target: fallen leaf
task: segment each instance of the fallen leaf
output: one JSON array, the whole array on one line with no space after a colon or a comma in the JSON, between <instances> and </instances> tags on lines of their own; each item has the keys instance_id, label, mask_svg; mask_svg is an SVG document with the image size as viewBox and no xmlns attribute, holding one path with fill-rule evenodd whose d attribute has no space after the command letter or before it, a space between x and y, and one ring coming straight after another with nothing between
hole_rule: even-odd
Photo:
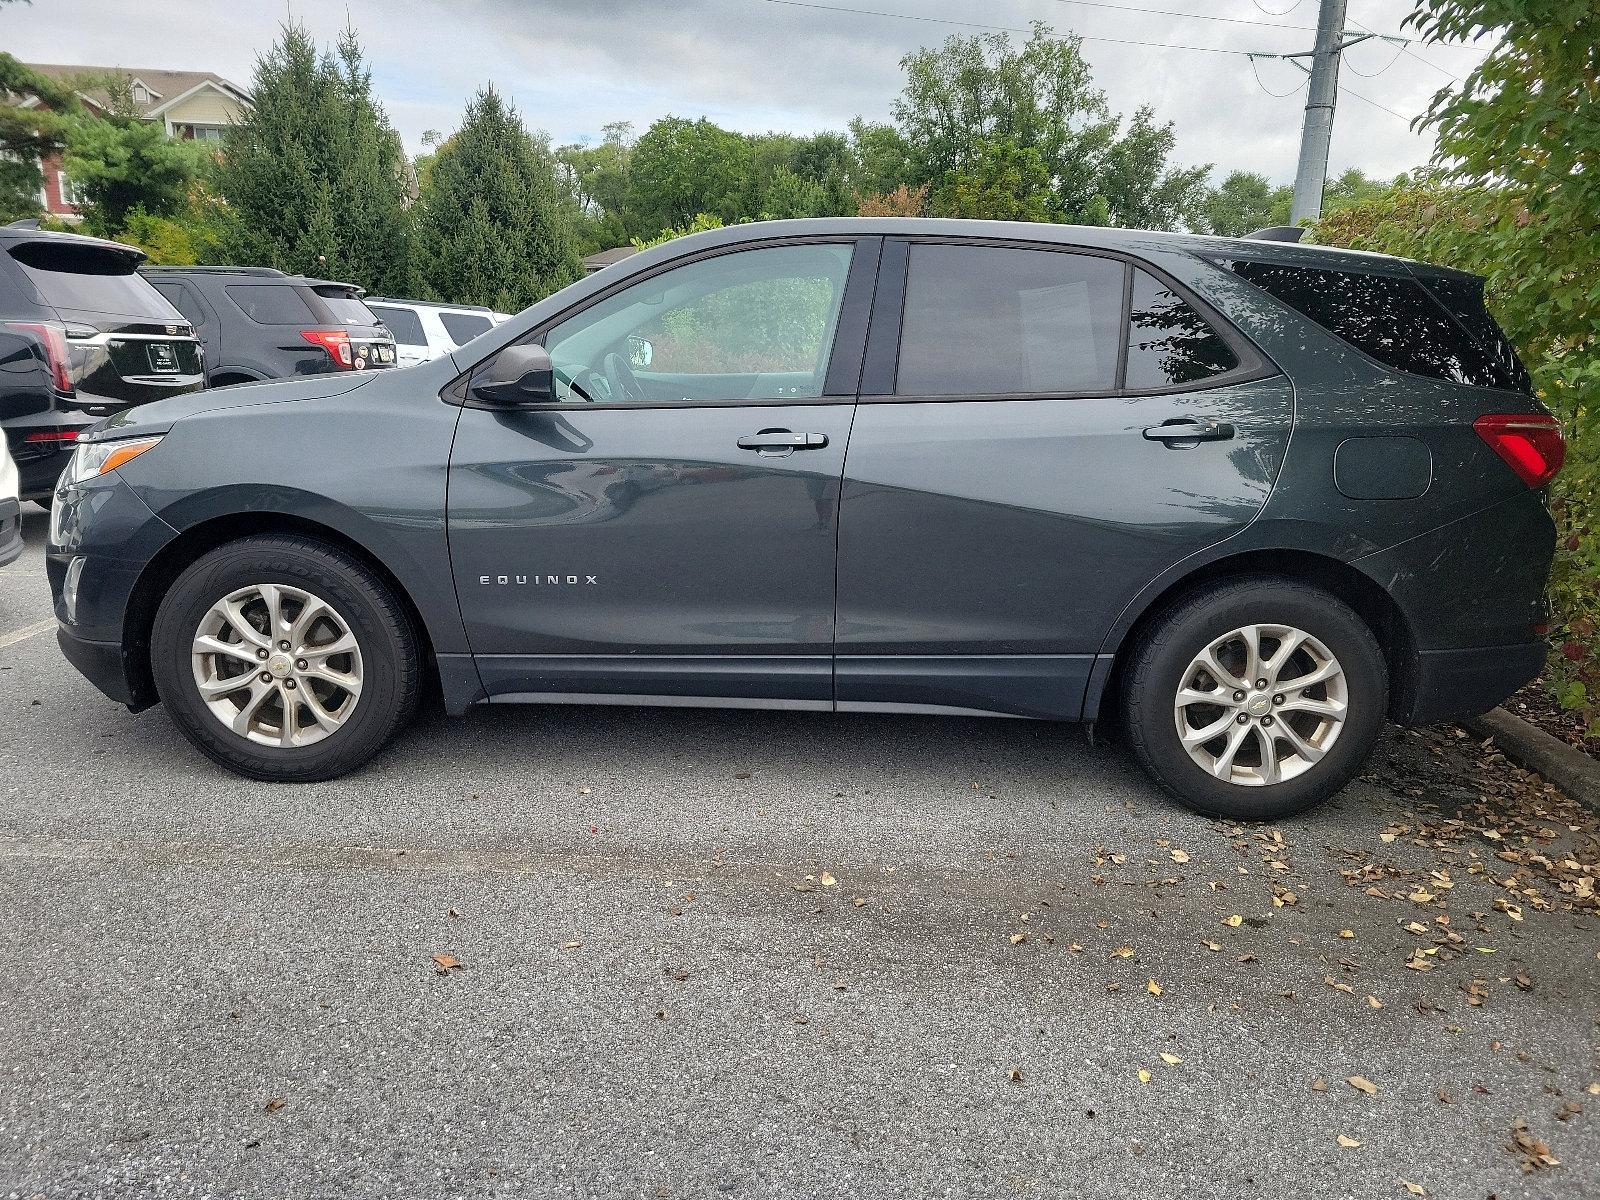
<instances>
[{"instance_id":1,"label":"fallen leaf","mask_svg":"<svg viewBox=\"0 0 1600 1200\"><path fill-rule=\"evenodd\" d=\"M1008 1077L1011 1082L1016 1083L1021 1082L1023 1077L1020 1068L1012 1067L1008 1073Z\"/></svg>"},{"instance_id":2,"label":"fallen leaf","mask_svg":"<svg viewBox=\"0 0 1600 1200\"><path fill-rule=\"evenodd\" d=\"M266 1101L264 1107L266 1112L271 1113L275 1113L284 1107L286 1103L285 1099L281 1097L275 1097Z\"/></svg>"},{"instance_id":3,"label":"fallen leaf","mask_svg":"<svg viewBox=\"0 0 1600 1200\"><path fill-rule=\"evenodd\" d=\"M1360 1075L1347 1078L1347 1083L1354 1088L1368 1095L1376 1094L1378 1090L1377 1085Z\"/></svg>"},{"instance_id":4,"label":"fallen leaf","mask_svg":"<svg viewBox=\"0 0 1600 1200\"><path fill-rule=\"evenodd\" d=\"M1111 952L1112 956L1122 958L1127 958L1132 956L1135 952L1131 946L1122 946L1115 949Z\"/></svg>"},{"instance_id":5,"label":"fallen leaf","mask_svg":"<svg viewBox=\"0 0 1600 1200\"><path fill-rule=\"evenodd\" d=\"M1337 1136L1337 1142L1341 1147L1348 1148L1359 1148L1363 1143L1357 1140L1342 1134Z\"/></svg>"},{"instance_id":6,"label":"fallen leaf","mask_svg":"<svg viewBox=\"0 0 1600 1200\"><path fill-rule=\"evenodd\" d=\"M1600 1095L1600 1081L1592 1082L1587 1086L1585 1090L1588 1094L1595 1095Z\"/></svg>"},{"instance_id":7,"label":"fallen leaf","mask_svg":"<svg viewBox=\"0 0 1600 1200\"><path fill-rule=\"evenodd\" d=\"M836 884L836 880L834 876L828 872L824 871L821 875L819 883L824 887L831 887Z\"/></svg>"},{"instance_id":8,"label":"fallen leaf","mask_svg":"<svg viewBox=\"0 0 1600 1200\"><path fill-rule=\"evenodd\" d=\"M1343 929L1339 931L1338 936L1343 939L1351 939L1355 936L1352 930L1348 929Z\"/></svg>"},{"instance_id":9,"label":"fallen leaf","mask_svg":"<svg viewBox=\"0 0 1600 1200\"><path fill-rule=\"evenodd\" d=\"M1016 945L1025 941L1027 935L1022 933L1014 933L1009 936L1010 945Z\"/></svg>"},{"instance_id":10,"label":"fallen leaf","mask_svg":"<svg viewBox=\"0 0 1600 1200\"><path fill-rule=\"evenodd\" d=\"M1154 979L1150 978L1147 983L1147 992L1152 995L1159 996L1162 994L1162 989Z\"/></svg>"},{"instance_id":11,"label":"fallen leaf","mask_svg":"<svg viewBox=\"0 0 1600 1200\"><path fill-rule=\"evenodd\" d=\"M1511 1139L1505 1146L1508 1151L1521 1154L1523 1158L1521 1168L1526 1173L1554 1166L1560 1165L1560 1160L1554 1157L1549 1147L1544 1141L1533 1136L1522 1118L1518 1118L1514 1123Z\"/></svg>"},{"instance_id":12,"label":"fallen leaf","mask_svg":"<svg viewBox=\"0 0 1600 1200\"><path fill-rule=\"evenodd\" d=\"M436 965L436 974L445 975L452 969L458 970L464 967L463 962L448 954L432 954L431 958Z\"/></svg>"},{"instance_id":13,"label":"fallen leaf","mask_svg":"<svg viewBox=\"0 0 1600 1200\"><path fill-rule=\"evenodd\" d=\"M863 907L867 902L865 898L859 897L852 898L852 905L858 908Z\"/></svg>"},{"instance_id":14,"label":"fallen leaf","mask_svg":"<svg viewBox=\"0 0 1600 1200\"><path fill-rule=\"evenodd\" d=\"M1209 951L1221 951L1223 948L1221 944L1210 940L1203 943Z\"/></svg>"},{"instance_id":15,"label":"fallen leaf","mask_svg":"<svg viewBox=\"0 0 1600 1200\"><path fill-rule=\"evenodd\" d=\"M1367 995L1367 1002L1372 1009L1380 1009L1384 1007L1383 1003L1373 995Z\"/></svg>"},{"instance_id":16,"label":"fallen leaf","mask_svg":"<svg viewBox=\"0 0 1600 1200\"><path fill-rule=\"evenodd\" d=\"M1151 1074L1147 1069L1141 1068L1137 1071L1137 1076L1141 1084L1148 1084L1151 1080Z\"/></svg>"},{"instance_id":17,"label":"fallen leaf","mask_svg":"<svg viewBox=\"0 0 1600 1200\"><path fill-rule=\"evenodd\" d=\"M459 913L453 906L447 910L447 917L451 919L459 919Z\"/></svg>"},{"instance_id":18,"label":"fallen leaf","mask_svg":"<svg viewBox=\"0 0 1600 1200\"><path fill-rule=\"evenodd\" d=\"M561 949L566 950L573 950L581 947L583 943L580 941L569 941L561 944Z\"/></svg>"},{"instance_id":19,"label":"fallen leaf","mask_svg":"<svg viewBox=\"0 0 1600 1200\"><path fill-rule=\"evenodd\" d=\"M1170 856L1175 863L1182 864L1187 864L1190 860L1190 856L1184 851L1180 849L1175 849L1170 852Z\"/></svg>"},{"instance_id":20,"label":"fallen leaf","mask_svg":"<svg viewBox=\"0 0 1600 1200\"><path fill-rule=\"evenodd\" d=\"M1311 1082L1310 1088L1313 1092L1324 1093L1327 1091L1327 1085L1325 1079L1318 1077Z\"/></svg>"},{"instance_id":21,"label":"fallen leaf","mask_svg":"<svg viewBox=\"0 0 1600 1200\"><path fill-rule=\"evenodd\" d=\"M1226 918L1223 923L1231 927L1238 928L1242 923L1243 919L1241 915L1235 914Z\"/></svg>"},{"instance_id":22,"label":"fallen leaf","mask_svg":"<svg viewBox=\"0 0 1600 1200\"><path fill-rule=\"evenodd\" d=\"M1406 1191L1412 1195L1417 1196L1426 1196L1425 1189L1419 1184L1401 1179L1401 1182Z\"/></svg>"},{"instance_id":23,"label":"fallen leaf","mask_svg":"<svg viewBox=\"0 0 1600 1200\"><path fill-rule=\"evenodd\" d=\"M1167 1065L1179 1065L1184 1061L1181 1057L1167 1052L1163 1052L1159 1054L1161 1058Z\"/></svg>"}]
</instances>

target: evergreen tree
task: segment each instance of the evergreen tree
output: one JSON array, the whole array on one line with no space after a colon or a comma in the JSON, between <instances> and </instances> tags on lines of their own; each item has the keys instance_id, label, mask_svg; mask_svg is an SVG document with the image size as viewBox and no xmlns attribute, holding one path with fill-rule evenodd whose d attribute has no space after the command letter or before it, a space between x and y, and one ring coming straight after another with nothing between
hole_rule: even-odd
<instances>
[{"instance_id":1,"label":"evergreen tree","mask_svg":"<svg viewBox=\"0 0 1600 1200\"><path fill-rule=\"evenodd\" d=\"M354 30L345 29L335 54L320 54L305 27L290 23L272 49L256 62L253 111L226 132L216 186L229 207L220 250L230 261L340 278L379 292L404 295L411 287L410 214L411 169L399 138L371 93L371 81Z\"/></svg>"},{"instance_id":2,"label":"evergreen tree","mask_svg":"<svg viewBox=\"0 0 1600 1200\"><path fill-rule=\"evenodd\" d=\"M41 211L38 198L44 181L38 161L63 150L70 117L80 108L71 88L62 86L28 69L9 53L0 52L0 222L38 215ZM37 98L43 103L30 109L20 106L26 98Z\"/></svg>"},{"instance_id":3,"label":"evergreen tree","mask_svg":"<svg viewBox=\"0 0 1600 1200\"><path fill-rule=\"evenodd\" d=\"M578 204L557 174L557 163L546 138L529 134L515 109L491 86L479 92L466 109L461 128L436 150L429 174L429 189L421 199L418 227L420 269L427 286L436 296L453 302L485 304L515 312L576 279L582 272L577 250Z\"/></svg>"}]
</instances>

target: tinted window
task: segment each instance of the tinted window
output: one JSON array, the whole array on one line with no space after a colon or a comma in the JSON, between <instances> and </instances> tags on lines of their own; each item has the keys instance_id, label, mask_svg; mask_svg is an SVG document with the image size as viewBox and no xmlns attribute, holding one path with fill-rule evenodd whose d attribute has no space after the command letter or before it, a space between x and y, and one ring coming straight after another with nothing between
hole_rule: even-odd
<instances>
[{"instance_id":1,"label":"tinted window","mask_svg":"<svg viewBox=\"0 0 1600 1200\"><path fill-rule=\"evenodd\" d=\"M492 328L493 322L488 316L454 313L442 313L441 319L447 332L454 343L459 346Z\"/></svg>"},{"instance_id":2,"label":"tinted window","mask_svg":"<svg viewBox=\"0 0 1600 1200\"><path fill-rule=\"evenodd\" d=\"M974 395L1109 391L1115 389L1124 280L1124 264L1108 259L1060 252L972 246L913 245L910 252L896 391L908 395Z\"/></svg>"},{"instance_id":3,"label":"tinted window","mask_svg":"<svg viewBox=\"0 0 1600 1200\"><path fill-rule=\"evenodd\" d=\"M188 289L177 283L154 282L153 285L158 292L178 309L181 314L195 327L205 324L205 316L199 301Z\"/></svg>"},{"instance_id":4,"label":"tinted window","mask_svg":"<svg viewBox=\"0 0 1600 1200\"><path fill-rule=\"evenodd\" d=\"M225 290L229 298L253 321L260 324L316 324L316 316L293 285L285 284L226 285Z\"/></svg>"},{"instance_id":5,"label":"tinted window","mask_svg":"<svg viewBox=\"0 0 1600 1200\"><path fill-rule=\"evenodd\" d=\"M1486 386L1497 386L1497 372L1458 324L1447 316L1414 279L1237 261L1235 271L1351 345L1392 368L1444 380Z\"/></svg>"},{"instance_id":6,"label":"tinted window","mask_svg":"<svg viewBox=\"0 0 1600 1200\"><path fill-rule=\"evenodd\" d=\"M1463 325L1495 370L1501 387L1527 392L1531 390L1531 381L1511 342L1487 311L1483 296L1483 281L1476 277L1424 277L1423 283L1445 309Z\"/></svg>"},{"instance_id":7,"label":"tinted window","mask_svg":"<svg viewBox=\"0 0 1600 1200\"><path fill-rule=\"evenodd\" d=\"M558 396L563 400L606 402L667 402L821 397L853 246L810 244L738 251L672 269L624 289L552 328L545 339L556 372Z\"/></svg>"},{"instance_id":8,"label":"tinted window","mask_svg":"<svg viewBox=\"0 0 1600 1200\"><path fill-rule=\"evenodd\" d=\"M369 326L376 323L373 313L361 299L353 293L345 289L323 288L315 288L316 292L330 312L332 319L338 323Z\"/></svg>"},{"instance_id":9,"label":"tinted window","mask_svg":"<svg viewBox=\"0 0 1600 1200\"><path fill-rule=\"evenodd\" d=\"M398 343L410 346L425 347L427 343L425 334L418 314L414 310L374 304L369 306L371 312L377 316L395 337Z\"/></svg>"},{"instance_id":10,"label":"tinted window","mask_svg":"<svg viewBox=\"0 0 1600 1200\"><path fill-rule=\"evenodd\" d=\"M1141 270L1134 271L1125 386L1130 389L1147 389L1192 382L1228 371L1237 366L1239 361L1226 343L1195 309L1153 277Z\"/></svg>"},{"instance_id":11,"label":"tinted window","mask_svg":"<svg viewBox=\"0 0 1600 1200\"><path fill-rule=\"evenodd\" d=\"M9 251L44 303L56 308L137 317L167 322L179 320L179 314L135 269L138 261L126 254L86 245L40 241L13 246Z\"/></svg>"}]
</instances>

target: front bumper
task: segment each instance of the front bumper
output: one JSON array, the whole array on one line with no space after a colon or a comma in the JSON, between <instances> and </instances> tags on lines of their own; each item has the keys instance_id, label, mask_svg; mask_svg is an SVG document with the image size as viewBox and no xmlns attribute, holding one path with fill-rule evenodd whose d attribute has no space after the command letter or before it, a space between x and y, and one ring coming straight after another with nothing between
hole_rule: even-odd
<instances>
[{"instance_id":1,"label":"front bumper","mask_svg":"<svg viewBox=\"0 0 1600 1200\"><path fill-rule=\"evenodd\" d=\"M131 673L128 653L120 643L98 642L80 638L63 625L57 632L58 643L68 661L87 679L107 697L136 711L149 707L155 701L148 693L136 694L130 684Z\"/></svg>"}]
</instances>

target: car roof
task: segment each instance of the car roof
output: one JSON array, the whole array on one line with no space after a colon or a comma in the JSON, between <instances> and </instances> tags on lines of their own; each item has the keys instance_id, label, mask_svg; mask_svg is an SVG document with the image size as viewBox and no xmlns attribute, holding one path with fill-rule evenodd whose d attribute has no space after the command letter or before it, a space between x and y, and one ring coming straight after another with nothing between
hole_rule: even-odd
<instances>
[{"instance_id":1,"label":"car roof","mask_svg":"<svg viewBox=\"0 0 1600 1200\"><path fill-rule=\"evenodd\" d=\"M381 296L366 296L362 298L369 304L381 304L453 310L467 313L494 314L494 310L486 306L435 301L407 299Z\"/></svg>"},{"instance_id":2,"label":"car roof","mask_svg":"<svg viewBox=\"0 0 1600 1200\"><path fill-rule=\"evenodd\" d=\"M365 290L352 283L288 274L278 269L263 267L219 266L181 266L153 265L140 268L145 275L158 275L224 276L255 280L261 282L348 289L360 296L365 296Z\"/></svg>"},{"instance_id":3,"label":"car roof","mask_svg":"<svg viewBox=\"0 0 1600 1200\"><path fill-rule=\"evenodd\" d=\"M637 271L691 249L752 241L810 236L866 236L947 237L1032 242L1136 253L1184 253L1216 259L1245 259L1307 266L1350 267L1409 266L1411 261L1388 255L1337 247L1187 233L1031 222L1007 222L941 218L882 217L835 217L761 222L720 227L663 243L626 259L609 270Z\"/></svg>"},{"instance_id":4,"label":"car roof","mask_svg":"<svg viewBox=\"0 0 1600 1200\"><path fill-rule=\"evenodd\" d=\"M20 225L0 225L0 241L8 245L35 243L76 245L108 249L131 256L137 261L146 258L146 252L136 246L81 234L46 230Z\"/></svg>"}]
</instances>

